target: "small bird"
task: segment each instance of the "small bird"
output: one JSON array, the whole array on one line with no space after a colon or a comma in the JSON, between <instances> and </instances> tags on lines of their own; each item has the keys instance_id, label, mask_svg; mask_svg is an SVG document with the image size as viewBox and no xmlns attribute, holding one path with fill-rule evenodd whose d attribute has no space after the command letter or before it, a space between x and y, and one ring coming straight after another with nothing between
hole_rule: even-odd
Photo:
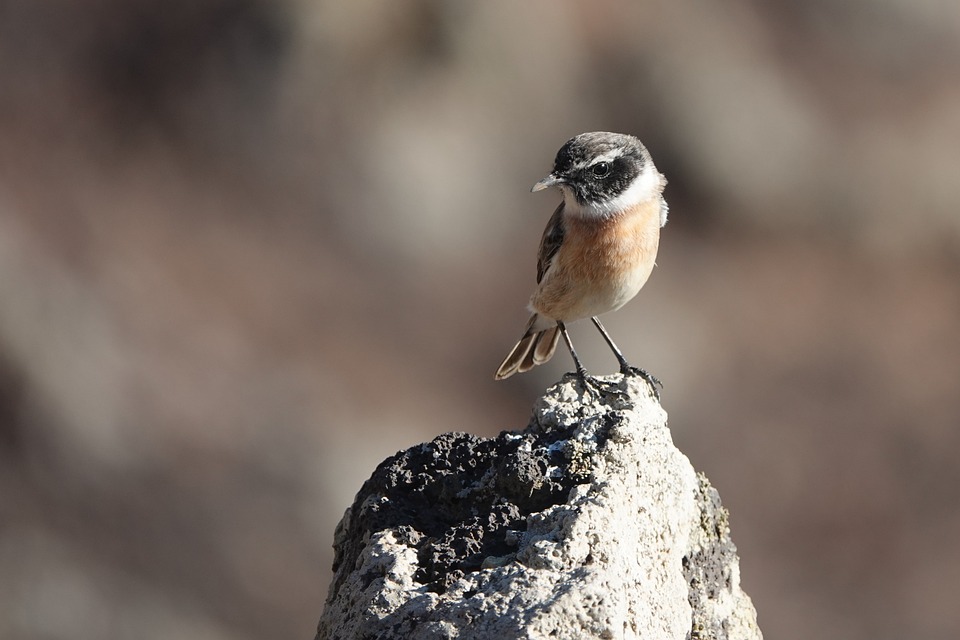
<instances>
[{"instance_id":1,"label":"small bird","mask_svg":"<svg viewBox=\"0 0 960 640\"><path fill-rule=\"evenodd\" d=\"M587 375L567 332L566 324L581 319L590 318L618 360L622 374L637 374L647 381L658 400L660 381L644 370L630 366L596 316L620 308L636 295L649 278L655 263L661 227L667 223L668 207L662 195L667 180L657 170L648 151L639 139L630 135L606 132L581 133L566 142L557 153L551 173L532 187L533 193L556 185L562 191L563 199L551 217L541 239L537 267L537 287L528 303L532 315L522 337L496 371L495 380L501 380L547 362L553 356L560 336L564 339L576 366L576 375L584 385L601 386L599 381Z\"/></svg>"}]
</instances>

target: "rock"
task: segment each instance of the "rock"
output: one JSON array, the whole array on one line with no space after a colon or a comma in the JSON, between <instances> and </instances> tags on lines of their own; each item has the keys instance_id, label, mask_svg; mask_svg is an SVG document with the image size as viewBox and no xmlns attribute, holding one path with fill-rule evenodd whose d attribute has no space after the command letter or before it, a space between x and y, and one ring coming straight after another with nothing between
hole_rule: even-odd
<instances>
[{"instance_id":1,"label":"rock","mask_svg":"<svg viewBox=\"0 0 960 640\"><path fill-rule=\"evenodd\" d=\"M529 426L521 432L504 432L492 440L461 433L448 433L385 460L363 486L336 529L333 583L318 627L317 640L388 639L547 639L617 638L742 640L762 638L749 597L740 589L738 558L729 534L728 515L714 489L673 444L664 413L642 378L606 377L610 393L585 395L576 379L567 379L548 390L538 403Z\"/></svg>"}]
</instances>

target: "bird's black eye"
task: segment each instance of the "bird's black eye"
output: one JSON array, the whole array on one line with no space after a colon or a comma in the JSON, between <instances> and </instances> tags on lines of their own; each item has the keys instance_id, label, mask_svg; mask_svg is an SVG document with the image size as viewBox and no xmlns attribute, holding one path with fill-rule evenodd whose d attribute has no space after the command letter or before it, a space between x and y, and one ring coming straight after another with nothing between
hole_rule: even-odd
<instances>
[{"instance_id":1,"label":"bird's black eye","mask_svg":"<svg viewBox=\"0 0 960 640\"><path fill-rule=\"evenodd\" d=\"M590 168L594 176L598 178L603 178L607 176L610 171L610 164L607 162L600 162L595 164Z\"/></svg>"}]
</instances>

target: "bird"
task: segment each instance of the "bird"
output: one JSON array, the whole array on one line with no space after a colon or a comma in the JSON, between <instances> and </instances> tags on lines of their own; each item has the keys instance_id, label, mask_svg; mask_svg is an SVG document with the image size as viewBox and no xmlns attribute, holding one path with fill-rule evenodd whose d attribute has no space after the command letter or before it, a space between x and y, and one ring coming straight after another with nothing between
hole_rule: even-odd
<instances>
[{"instance_id":1,"label":"bird","mask_svg":"<svg viewBox=\"0 0 960 640\"><path fill-rule=\"evenodd\" d=\"M496 371L494 380L502 380L549 361L555 353L559 338L563 338L575 364L577 378L586 386L601 388L601 382L588 375L575 350L567 330L567 324L589 317L617 358L622 375L640 375L649 385L658 401L660 381L646 370L631 366L598 319L599 315L619 309L634 297L647 281L655 265L661 229L667 222L669 208L662 194L668 181L657 169L648 150L638 138L627 134L607 132L586 132L571 138L557 152L551 172L531 188L532 193L556 186L562 192L562 200L547 223L541 239L537 263L537 285L528 306L532 314L522 336Z\"/></svg>"}]
</instances>

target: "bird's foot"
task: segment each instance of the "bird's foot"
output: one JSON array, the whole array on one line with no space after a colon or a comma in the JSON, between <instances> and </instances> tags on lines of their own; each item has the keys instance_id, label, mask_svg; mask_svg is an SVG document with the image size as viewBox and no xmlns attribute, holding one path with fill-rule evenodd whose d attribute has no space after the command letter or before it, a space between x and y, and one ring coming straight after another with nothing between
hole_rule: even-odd
<instances>
[{"instance_id":1,"label":"bird's foot","mask_svg":"<svg viewBox=\"0 0 960 640\"><path fill-rule=\"evenodd\" d=\"M621 373L625 376L636 376L640 377L646 381L650 387L656 400L660 402L660 393L658 387L662 389L663 385L662 382L653 375L644 369L628 365L621 366Z\"/></svg>"},{"instance_id":2,"label":"bird's foot","mask_svg":"<svg viewBox=\"0 0 960 640\"><path fill-rule=\"evenodd\" d=\"M573 378L577 380L583 388L586 395L596 394L598 398L603 395L611 393L607 383L587 374L586 371L577 371L564 374L563 379L566 380Z\"/></svg>"}]
</instances>

